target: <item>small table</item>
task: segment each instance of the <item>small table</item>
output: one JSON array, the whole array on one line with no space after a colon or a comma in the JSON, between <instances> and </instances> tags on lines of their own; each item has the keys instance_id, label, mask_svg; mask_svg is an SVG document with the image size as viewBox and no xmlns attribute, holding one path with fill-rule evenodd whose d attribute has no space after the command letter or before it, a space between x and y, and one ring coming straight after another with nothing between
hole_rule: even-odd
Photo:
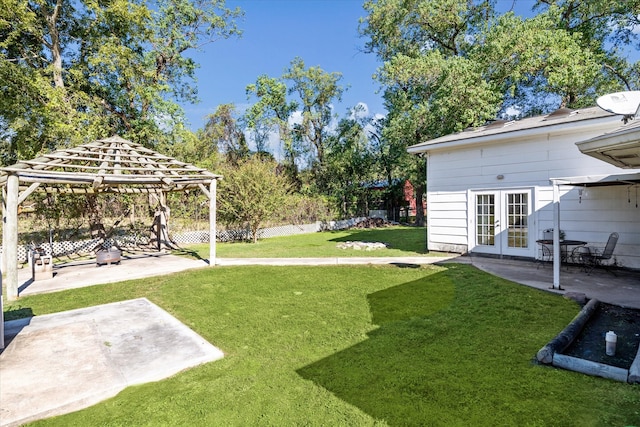
<instances>
[{"instance_id":1,"label":"small table","mask_svg":"<svg viewBox=\"0 0 640 427\"><path fill-rule=\"evenodd\" d=\"M584 241L574 240L560 240L559 245L560 243L561 262L565 263L569 262L568 247L573 246L578 247L583 246L588 243ZM553 248L553 244L554 244L553 240L548 240L544 239L542 240L537 240L536 242L541 245ZM573 254L575 248L570 252ZM549 253L553 253L552 249Z\"/></svg>"}]
</instances>

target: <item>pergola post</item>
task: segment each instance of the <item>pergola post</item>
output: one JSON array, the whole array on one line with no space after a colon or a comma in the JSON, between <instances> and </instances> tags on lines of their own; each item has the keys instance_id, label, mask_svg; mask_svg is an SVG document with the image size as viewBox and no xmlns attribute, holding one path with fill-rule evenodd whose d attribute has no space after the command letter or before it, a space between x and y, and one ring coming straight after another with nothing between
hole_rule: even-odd
<instances>
[{"instance_id":1,"label":"pergola post","mask_svg":"<svg viewBox=\"0 0 640 427\"><path fill-rule=\"evenodd\" d=\"M2 275L0 270L0 350L5 348L4 333L4 311L2 293Z\"/></svg>"},{"instance_id":2,"label":"pergola post","mask_svg":"<svg viewBox=\"0 0 640 427\"><path fill-rule=\"evenodd\" d=\"M4 332L4 311L2 293L2 276L6 270L6 258L5 254L6 242L6 186L2 186L1 197L0 203L2 204L2 208L1 217L3 224L3 233L2 237L3 245L3 251L0 257L0 349L5 349Z\"/></svg>"},{"instance_id":3,"label":"pergola post","mask_svg":"<svg viewBox=\"0 0 640 427\"><path fill-rule=\"evenodd\" d=\"M216 238L217 230L216 219L217 221L216 215L217 203L216 205L217 185L217 179L212 179L210 184L209 193L209 222L210 227L209 229L210 243L209 266L215 266L216 262Z\"/></svg>"},{"instance_id":4,"label":"pergola post","mask_svg":"<svg viewBox=\"0 0 640 427\"><path fill-rule=\"evenodd\" d=\"M2 233L3 251L0 260L1 261L0 268L0 275L6 273L6 258L5 254L4 247L6 247L6 214L7 210L6 205L6 186L2 186L1 198L2 208L2 213L3 235Z\"/></svg>"},{"instance_id":5,"label":"pergola post","mask_svg":"<svg viewBox=\"0 0 640 427\"><path fill-rule=\"evenodd\" d=\"M19 179L17 175L10 173L7 178L6 193L6 222L4 225L3 256L3 260L6 266L6 278L7 300L16 300L18 296L18 281L17 258L18 230L18 206L19 184Z\"/></svg>"}]
</instances>

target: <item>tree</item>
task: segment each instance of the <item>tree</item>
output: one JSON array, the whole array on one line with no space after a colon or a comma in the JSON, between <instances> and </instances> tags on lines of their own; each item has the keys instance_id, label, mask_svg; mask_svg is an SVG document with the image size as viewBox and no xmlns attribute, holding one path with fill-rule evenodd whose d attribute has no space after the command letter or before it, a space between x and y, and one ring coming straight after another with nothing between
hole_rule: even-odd
<instances>
[{"instance_id":1,"label":"tree","mask_svg":"<svg viewBox=\"0 0 640 427\"><path fill-rule=\"evenodd\" d=\"M301 119L299 123L295 123L294 134L302 141L312 153L310 160L311 164L317 163L321 168L324 164L324 158L327 134L333 117L332 108L332 102L340 101L344 89L337 84L342 78L340 73L327 73L319 67L313 67L305 68L305 62L298 57L292 61L290 66L283 76L284 79L291 82L289 89L289 94L296 94L300 101L301 113Z\"/></svg>"},{"instance_id":2,"label":"tree","mask_svg":"<svg viewBox=\"0 0 640 427\"><path fill-rule=\"evenodd\" d=\"M296 101L287 101L287 85L279 79L261 75L255 83L247 86L246 91L248 97L255 96L257 100L247 111L245 115L248 128L254 131L264 132L269 129L277 132L284 151L284 164L287 175L295 183L298 179L297 174L296 161L299 151L294 142L293 134L289 124L290 118L293 113L298 107Z\"/></svg>"},{"instance_id":3,"label":"tree","mask_svg":"<svg viewBox=\"0 0 640 427\"><path fill-rule=\"evenodd\" d=\"M225 154L227 162L236 165L243 160L249 157L250 151L244 134L235 117L235 106L231 104L224 104L218 106L215 112L209 116L204 128L203 136L210 146L209 151L221 152Z\"/></svg>"},{"instance_id":4,"label":"tree","mask_svg":"<svg viewBox=\"0 0 640 427\"><path fill-rule=\"evenodd\" d=\"M325 168L321 172L317 184L318 189L332 199L334 205L339 208L343 217L362 214L364 210L368 211L369 189L366 184L376 180L373 169L374 159L369 139L367 127L371 118L364 116L360 116L357 107L349 117L343 119L338 123L336 132L327 137L326 144Z\"/></svg>"},{"instance_id":5,"label":"tree","mask_svg":"<svg viewBox=\"0 0 640 427\"><path fill-rule=\"evenodd\" d=\"M499 16L490 1L445 0L416 1L383 0L364 4L370 15L361 23L361 33L370 38L365 47L386 62L379 76L387 90L419 91L435 124L443 121L447 123L432 130L433 137L482 123L497 113L515 105L524 113L538 113L564 106L573 108L592 103L601 90L629 88L638 83L634 68L624 61L618 49L638 41L638 36L631 30L638 22L639 0L600 1L586 2L571 0L539 0L535 9L543 11L530 19L522 19L511 13ZM467 104L453 109L460 102Z\"/></svg>"},{"instance_id":6,"label":"tree","mask_svg":"<svg viewBox=\"0 0 640 427\"><path fill-rule=\"evenodd\" d=\"M253 243L257 242L259 229L267 220L271 218L284 206L289 190L289 184L285 177L277 173L277 163L270 161L264 161L256 156L248 160L241 162L236 168L229 165L222 169L225 178L220 181L218 196L218 213L221 219L229 224L248 227Z\"/></svg>"},{"instance_id":7,"label":"tree","mask_svg":"<svg viewBox=\"0 0 640 427\"><path fill-rule=\"evenodd\" d=\"M323 169L327 138L330 131L330 126L334 117L332 107L333 102L340 100L344 89L338 84L341 78L341 73L328 73L316 66L307 68L302 58L295 58L280 78L260 76L254 84L248 85L246 90L249 97L255 96L257 100L247 112L247 121L249 128L254 130L269 128L277 131L284 149L285 165L287 172L291 179L301 185L298 169L301 166L318 170ZM293 95L293 99L288 97Z\"/></svg>"},{"instance_id":8,"label":"tree","mask_svg":"<svg viewBox=\"0 0 640 427\"><path fill-rule=\"evenodd\" d=\"M117 133L147 145L170 139L172 130L183 123L184 117L176 101L194 101L196 93L192 83L196 64L185 54L190 50L201 48L204 44L239 33L233 21L241 11L226 9L223 0L159 0L149 3L138 0L109 0L101 2L82 0L77 2L34 0L0 0L0 78L4 96L0 102L0 128L5 136L4 145L9 151L5 161L14 161L19 157L33 156L40 152Z\"/></svg>"},{"instance_id":9,"label":"tree","mask_svg":"<svg viewBox=\"0 0 640 427\"><path fill-rule=\"evenodd\" d=\"M621 90L637 90L640 86L640 62L629 63L625 56L625 52L640 49L640 38L637 29L640 24L640 0L593 0L587 1L565 0L537 0L534 9L550 16L554 21L556 26L573 35L579 35L581 47L594 55L600 66L598 78L593 80L594 90L597 94L601 94Z\"/></svg>"}]
</instances>

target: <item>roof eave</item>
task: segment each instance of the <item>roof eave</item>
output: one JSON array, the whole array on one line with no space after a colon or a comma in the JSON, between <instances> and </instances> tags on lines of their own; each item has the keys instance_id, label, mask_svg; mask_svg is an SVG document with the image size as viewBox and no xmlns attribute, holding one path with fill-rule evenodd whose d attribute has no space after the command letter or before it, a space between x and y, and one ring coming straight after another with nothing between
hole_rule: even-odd
<instances>
[{"instance_id":1,"label":"roof eave","mask_svg":"<svg viewBox=\"0 0 640 427\"><path fill-rule=\"evenodd\" d=\"M605 128L609 126L612 122L619 121L621 117L614 115L605 115L607 116L592 117L579 120L566 121L559 123L553 123L526 128L504 129L498 130L494 132L475 136L471 134L474 131L469 131L460 133L460 138L447 139L438 143L438 139L428 141L408 147L407 150L410 154L415 154L426 153L433 150L455 148L490 142L500 142L510 140L532 138L551 133L559 134L568 132L578 127L581 129L596 129L600 127Z\"/></svg>"}]
</instances>

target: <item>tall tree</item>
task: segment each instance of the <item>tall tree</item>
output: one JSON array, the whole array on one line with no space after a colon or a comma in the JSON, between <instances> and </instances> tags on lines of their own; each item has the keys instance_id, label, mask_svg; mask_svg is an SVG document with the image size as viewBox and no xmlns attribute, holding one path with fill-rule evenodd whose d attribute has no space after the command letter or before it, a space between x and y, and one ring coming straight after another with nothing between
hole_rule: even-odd
<instances>
[{"instance_id":1,"label":"tall tree","mask_svg":"<svg viewBox=\"0 0 640 427\"><path fill-rule=\"evenodd\" d=\"M287 100L287 85L278 78L261 75L254 84L250 84L246 88L247 96L257 98L256 102L248 109L245 115L248 128L254 131L258 130L262 132L266 130L274 130L277 134L284 151L284 164L288 175L293 182L297 181L297 174L296 161L299 150L296 146L290 124L291 115L299 107L296 102Z\"/></svg>"},{"instance_id":2,"label":"tall tree","mask_svg":"<svg viewBox=\"0 0 640 427\"><path fill-rule=\"evenodd\" d=\"M548 14L554 19L556 26L572 34L579 34L581 46L592 52L601 66L600 73L607 78L594 79L596 90L600 94L621 89L632 90L640 89L640 62L629 63L624 54L630 50L640 51L640 37L638 31L640 24L640 0L592 0L588 1L566 0L537 0L532 10Z\"/></svg>"},{"instance_id":3,"label":"tall tree","mask_svg":"<svg viewBox=\"0 0 640 427\"><path fill-rule=\"evenodd\" d=\"M356 107L350 116L339 121L335 132L328 136L326 140L325 166L317 180L318 192L325 194L330 197L334 206L339 207L343 217L348 217L354 215L367 215L370 190L366 184L378 179L373 169L374 160L369 137L370 117L359 114Z\"/></svg>"},{"instance_id":4,"label":"tall tree","mask_svg":"<svg viewBox=\"0 0 640 427\"><path fill-rule=\"evenodd\" d=\"M216 110L213 114L209 115L204 128L204 136L211 146L208 150L224 153L228 162L234 165L249 157L250 151L244 134L235 115L235 106L232 104L224 104L218 106Z\"/></svg>"},{"instance_id":5,"label":"tall tree","mask_svg":"<svg viewBox=\"0 0 640 427\"><path fill-rule=\"evenodd\" d=\"M339 84L341 73L328 73L316 66L306 68L304 61L299 57L294 59L281 77L277 78L261 75L254 84L248 85L246 90L249 97L254 97L258 99L247 112L247 123L252 130L262 125L277 131L284 149L285 162L290 176L299 182L298 167L302 165L319 170L323 168L327 139L334 116L332 108L334 102L339 101L344 90Z\"/></svg>"},{"instance_id":6,"label":"tall tree","mask_svg":"<svg viewBox=\"0 0 640 427\"><path fill-rule=\"evenodd\" d=\"M361 33L369 38L366 47L386 62L380 77L387 90L418 91L438 127L430 130L434 136L479 124L492 117L492 112L503 111L516 104L525 114L564 106L575 107L592 104L597 94L605 90L628 88L638 84L634 68L621 57L619 48L639 41L633 30L638 22L638 0L603 1L551 0L536 2L536 9L541 13L529 19L523 19L510 13L498 16L491 1L443 0L382 0L364 3L369 14L361 24ZM456 109L446 103L467 103Z\"/></svg>"},{"instance_id":7,"label":"tall tree","mask_svg":"<svg viewBox=\"0 0 640 427\"><path fill-rule=\"evenodd\" d=\"M83 0L72 2L61 0L0 0L0 78L4 96L0 102L0 128L5 136L4 144L9 151L6 161L13 161L19 156L32 156L41 151L115 133L148 145L168 137L174 127L185 121L176 101L192 101L196 98L193 81L196 64L185 54L215 40L239 33L234 21L241 11L226 9L223 0L159 0L149 3L139 0L110 0L98 2Z\"/></svg>"},{"instance_id":8,"label":"tall tree","mask_svg":"<svg viewBox=\"0 0 640 427\"><path fill-rule=\"evenodd\" d=\"M298 57L293 60L283 76L284 80L291 82L288 93L297 95L301 109L301 121L294 126L295 133L307 146L312 152L311 163L317 163L321 168L324 163L324 157L326 146L326 140L331 122L334 117L332 108L333 102L340 101L344 90L338 83L343 76L338 72L328 73L316 66L305 68L305 62Z\"/></svg>"}]
</instances>

